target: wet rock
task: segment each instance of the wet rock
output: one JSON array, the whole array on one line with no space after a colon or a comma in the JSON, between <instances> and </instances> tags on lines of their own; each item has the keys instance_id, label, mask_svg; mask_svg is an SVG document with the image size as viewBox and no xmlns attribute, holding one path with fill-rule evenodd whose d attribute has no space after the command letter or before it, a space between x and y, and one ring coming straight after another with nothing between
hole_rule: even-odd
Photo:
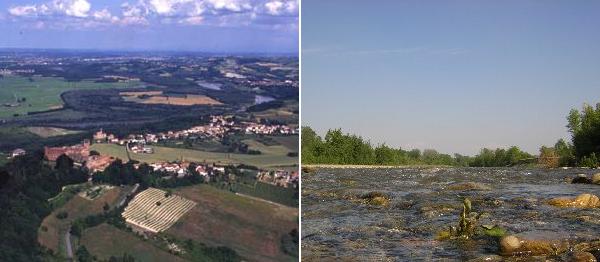
<instances>
[{"instance_id":1,"label":"wet rock","mask_svg":"<svg viewBox=\"0 0 600 262\"><path fill-rule=\"evenodd\" d=\"M367 204L377 206L388 206L390 202L391 198L387 195L384 193L376 191L375 191L362 195L361 197L364 201Z\"/></svg>"},{"instance_id":2,"label":"wet rock","mask_svg":"<svg viewBox=\"0 0 600 262\"><path fill-rule=\"evenodd\" d=\"M590 194L582 194L574 198L555 198L550 200L548 204L559 207L567 207L588 208L596 208L600 207L600 200L597 196Z\"/></svg>"},{"instance_id":3,"label":"wet rock","mask_svg":"<svg viewBox=\"0 0 600 262\"><path fill-rule=\"evenodd\" d=\"M505 260L500 256L496 255L495 255L487 255L472 259L467 261L470 262L501 262Z\"/></svg>"},{"instance_id":4,"label":"wet rock","mask_svg":"<svg viewBox=\"0 0 600 262\"><path fill-rule=\"evenodd\" d=\"M573 184L590 184L592 183L592 179L588 178L585 174L578 174L577 177L573 178L574 179L570 182Z\"/></svg>"},{"instance_id":5,"label":"wet rock","mask_svg":"<svg viewBox=\"0 0 600 262\"><path fill-rule=\"evenodd\" d=\"M556 238L540 239L531 239L514 235L509 235L501 238L500 245L501 254L506 256L525 255L529 256L538 255L549 255L567 252L569 246L569 242L558 240Z\"/></svg>"},{"instance_id":6,"label":"wet rock","mask_svg":"<svg viewBox=\"0 0 600 262\"><path fill-rule=\"evenodd\" d=\"M463 191L470 190L476 190L483 191L492 190L489 186L482 183L472 182L466 182L464 183L458 183L452 184L447 187L447 190Z\"/></svg>"},{"instance_id":7,"label":"wet rock","mask_svg":"<svg viewBox=\"0 0 600 262\"><path fill-rule=\"evenodd\" d=\"M316 168L314 167L306 166L302 166L302 168L301 169L303 173L312 173L316 171Z\"/></svg>"},{"instance_id":8,"label":"wet rock","mask_svg":"<svg viewBox=\"0 0 600 262\"><path fill-rule=\"evenodd\" d=\"M424 206L419 209L421 215L427 218L431 218L438 217L450 214L456 211L456 208L448 204L438 204L436 205Z\"/></svg>"},{"instance_id":9,"label":"wet rock","mask_svg":"<svg viewBox=\"0 0 600 262\"><path fill-rule=\"evenodd\" d=\"M500 248L502 252L507 254L511 254L518 251L521 248L522 244L520 239L513 235L507 235L509 236L502 237L500 241Z\"/></svg>"},{"instance_id":10,"label":"wet rock","mask_svg":"<svg viewBox=\"0 0 600 262\"><path fill-rule=\"evenodd\" d=\"M569 258L569 261L578 262L597 262L597 261L593 254L592 254L588 252L579 252L575 251L577 252L573 252Z\"/></svg>"},{"instance_id":11,"label":"wet rock","mask_svg":"<svg viewBox=\"0 0 600 262\"><path fill-rule=\"evenodd\" d=\"M600 185L600 173L597 173L593 175L591 181L592 179L592 183L594 184L596 184Z\"/></svg>"}]
</instances>

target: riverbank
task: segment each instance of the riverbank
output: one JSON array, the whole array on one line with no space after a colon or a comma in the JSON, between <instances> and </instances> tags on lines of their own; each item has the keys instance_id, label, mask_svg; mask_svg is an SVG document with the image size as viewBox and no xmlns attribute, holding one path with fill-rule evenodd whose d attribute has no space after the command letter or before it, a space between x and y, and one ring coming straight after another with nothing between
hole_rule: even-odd
<instances>
[{"instance_id":1,"label":"riverbank","mask_svg":"<svg viewBox=\"0 0 600 262\"><path fill-rule=\"evenodd\" d=\"M303 172L309 172L315 169L384 169L407 168L470 168L468 167L461 166L439 165L427 165L423 164L417 165L364 165L342 164L302 164L301 167ZM546 168L541 166L531 165L517 165L509 167L487 167L490 168L535 168L551 170L560 170L571 169L594 169L596 168L580 167L568 167ZM472 168L482 168L480 167L469 167Z\"/></svg>"},{"instance_id":2,"label":"riverbank","mask_svg":"<svg viewBox=\"0 0 600 262\"><path fill-rule=\"evenodd\" d=\"M302 164L303 171L305 168L310 169L314 169L318 168L325 169L378 169L401 168L449 168L454 166L442 165L364 165L342 164Z\"/></svg>"}]
</instances>

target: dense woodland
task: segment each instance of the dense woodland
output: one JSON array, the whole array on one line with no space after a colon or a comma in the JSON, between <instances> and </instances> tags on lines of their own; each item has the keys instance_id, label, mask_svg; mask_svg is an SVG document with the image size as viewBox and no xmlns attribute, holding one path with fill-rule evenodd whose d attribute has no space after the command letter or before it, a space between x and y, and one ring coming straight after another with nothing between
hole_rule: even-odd
<instances>
[{"instance_id":1,"label":"dense woodland","mask_svg":"<svg viewBox=\"0 0 600 262\"><path fill-rule=\"evenodd\" d=\"M0 214L2 221L0 225L0 261L40 261L51 255L37 244L37 231L42 219L51 213L52 208L47 200L60 192L62 186L70 184L81 183L87 180L87 174L81 170L72 168L69 163L68 159L62 158L58 163L56 169L43 164L41 152L18 157L1 168L0 169Z\"/></svg>"},{"instance_id":2,"label":"dense woodland","mask_svg":"<svg viewBox=\"0 0 600 262\"><path fill-rule=\"evenodd\" d=\"M406 150L399 148L391 148L385 144L373 145L368 141L359 136L344 133L339 129L329 130L322 139L309 127L302 127L302 163L307 164L350 164L373 165L437 165L483 167L499 167L529 164L539 164L546 167L573 166L598 167L600 163L598 158L600 154L600 102L595 107L585 104L580 112L573 108L567 118L569 131L572 135L571 144L560 138L553 146L541 146L539 155L535 156L523 151L515 146L505 149L500 148L494 149L483 148L477 155L471 156L442 154L432 149L427 149L422 151L418 149Z\"/></svg>"}]
</instances>

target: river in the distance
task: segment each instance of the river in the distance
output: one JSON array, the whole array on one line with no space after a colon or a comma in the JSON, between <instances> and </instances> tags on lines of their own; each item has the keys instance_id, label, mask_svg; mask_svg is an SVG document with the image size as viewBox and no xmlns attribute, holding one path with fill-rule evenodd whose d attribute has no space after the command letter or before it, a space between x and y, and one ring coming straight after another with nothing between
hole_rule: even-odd
<instances>
[{"instance_id":1,"label":"river in the distance","mask_svg":"<svg viewBox=\"0 0 600 262\"><path fill-rule=\"evenodd\" d=\"M486 212L479 224L497 225L504 228L511 234L525 234L529 233L555 235L565 238L588 241L600 238L600 208L579 209L575 208L559 208L547 204L548 200L555 197L574 197L583 193L600 194L600 185L580 184L570 184L571 179L578 174L594 174L599 170L578 169L468 168L397 168L393 169L318 169L312 172L302 174L302 260L307 261L338 260L359 261L420 261L443 260L461 261L499 254L498 243L488 238L476 238L466 241L451 240L439 241L435 237L440 230L457 225L464 197L470 198L474 212ZM370 205L360 201L356 201L357 197L373 191L384 193L391 197L391 202L386 206ZM465 188L460 187L467 183Z\"/></svg>"}]
</instances>

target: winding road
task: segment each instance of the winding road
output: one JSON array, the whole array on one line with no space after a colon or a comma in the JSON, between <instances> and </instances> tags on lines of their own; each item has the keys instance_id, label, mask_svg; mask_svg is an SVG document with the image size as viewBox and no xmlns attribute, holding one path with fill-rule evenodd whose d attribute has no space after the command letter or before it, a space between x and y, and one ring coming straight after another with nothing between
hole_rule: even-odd
<instances>
[{"instance_id":1,"label":"winding road","mask_svg":"<svg viewBox=\"0 0 600 262\"><path fill-rule=\"evenodd\" d=\"M73 258L73 253L71 243L71 236L70 232L71 228L69 228L65 234L65 244L67 256L68 259L72 260Z\"/></svg>"}]
</instances>

